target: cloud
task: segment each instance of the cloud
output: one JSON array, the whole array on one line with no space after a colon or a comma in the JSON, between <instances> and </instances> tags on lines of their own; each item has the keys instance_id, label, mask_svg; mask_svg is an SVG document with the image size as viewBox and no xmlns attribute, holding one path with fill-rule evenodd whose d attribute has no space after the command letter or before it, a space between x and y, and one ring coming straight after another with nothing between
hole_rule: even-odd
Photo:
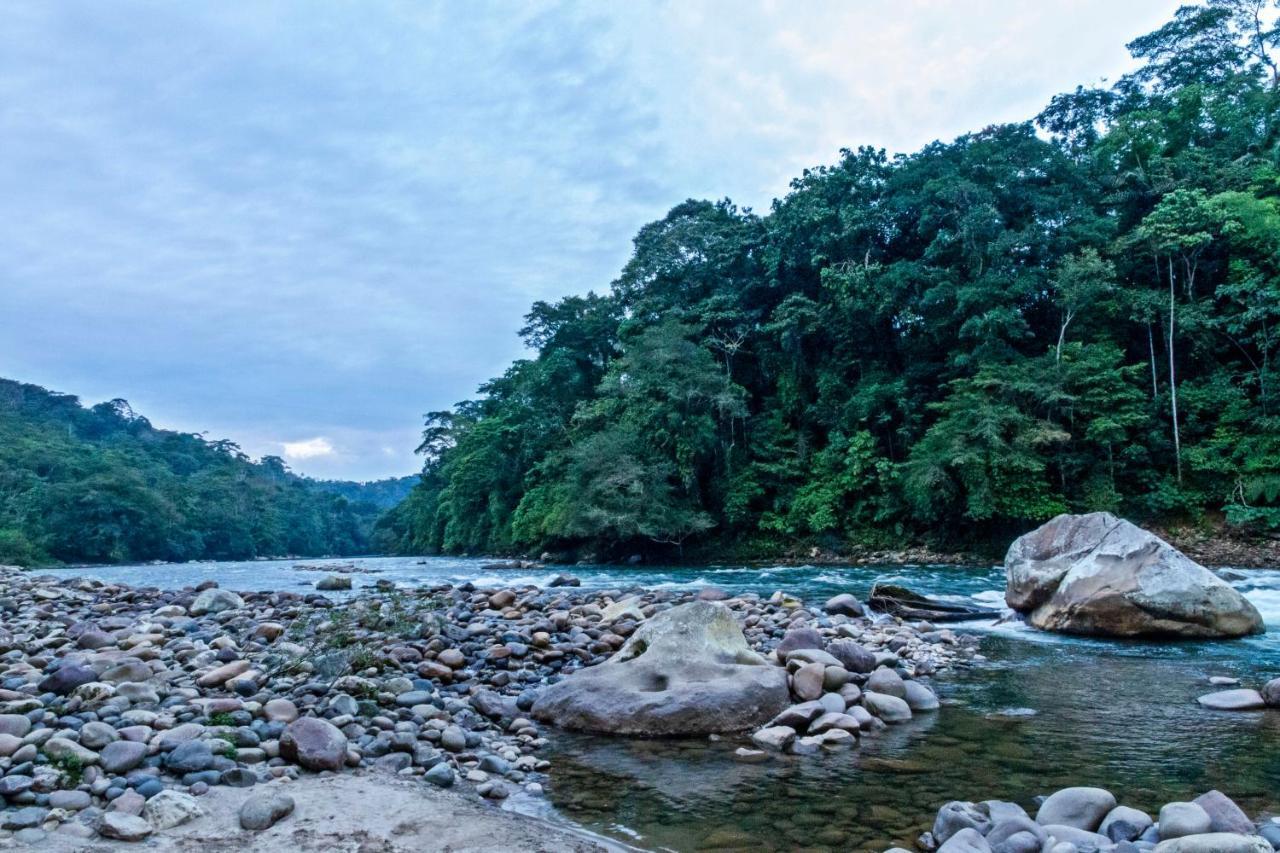
<instances>
[{"instance_id":1,"label":"cloud","mask_svg":"<svg viewBox=\"0 0 1280 853\"><path fill-rule=\"evenodd\" d=\"M291 460L306 460L335 455L335 449L329 440L323 436L294 442L285 442L281 444L285 457Z\"/></svg>"},{"instance_id":2,"label":"cloud","mask_svg":"<svg viewBox=\"0 0 1280 853\"><path fill-rule=\"evenodd\" d=\"M0 361L4 374L96 400L124 397L159 425L234 439L251 452L274 452L280 435L330 435L343 452L305 458L307 473L364 478L413 471L422 412L450 407L524 351L515 333L531 301L607 287L625 262L635 231L687 197L725 197L762 210L802 168L836 159L840 147L870 144L904 151L996 121L1027 118L1056 93L1129 67L1123 44L1171 15L1178 0L1045 0L1031 5L1004 0L865 0L845 4L660 0L620 4L384 1L367 4L235 0L214 4L19 0L6 5L0 47Z\"/></svg>"}]
</instances>

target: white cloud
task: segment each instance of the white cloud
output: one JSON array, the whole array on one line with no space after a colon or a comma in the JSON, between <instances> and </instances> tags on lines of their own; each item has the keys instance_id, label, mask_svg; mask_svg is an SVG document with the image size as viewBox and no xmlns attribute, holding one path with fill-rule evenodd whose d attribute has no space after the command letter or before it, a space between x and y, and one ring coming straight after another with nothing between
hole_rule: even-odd
<instances>
[{"instance_id":1,"label":"white cloud","mask_svg":"<svg viewBox=\"0 0 1280 853\"><path fill-rule=\"evenodd\" d=\"M797 4L771 0L644 0L632 3L423 3L406 0L356 5L230 0L216 4L11 0L0 40L0 364L5 375L97 400L125 397L157 424L236 440L249 452L279 452L281 435L319 437L283 445L313 475L367 478L414 471L422 412L449 407L524 352L515 334L531 301L605 288L623 266L636 230L688 197L723 198L764 210L802 168L835 161L842 145L908 150L995 122L1030 118L1053 94L1130 67L1123 44L1166 20L1182 0L970 0L864 0Z\"/></svg>"},{"instance_id":2,"label":"white cloud","mask_svg":"<svg viewBox=\"0 0 1280 853\"><path fill-rule=\"evenodd\" d=\"M304 460L335 455L336 450L327 438L320 436L296 442L282 442L285 458Z\"/></svg>"}]
</instances>

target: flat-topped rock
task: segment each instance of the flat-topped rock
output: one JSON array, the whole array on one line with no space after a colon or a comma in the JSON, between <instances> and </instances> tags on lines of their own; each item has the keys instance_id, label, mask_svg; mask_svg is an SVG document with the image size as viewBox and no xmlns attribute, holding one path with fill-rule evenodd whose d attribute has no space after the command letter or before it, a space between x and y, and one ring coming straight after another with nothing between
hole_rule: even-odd
<instances>
[{"instance_id":1,"label":"flat-topped rock","mask_svg":"<svg viewBox=\"0 0 1280 853\"><path fill-rule=\"evenodd\" d=\"M534 717L566 728L596 732L653 735L700 734L751 729L773 718L790 704L786 672L751 650L730 610L720 603L694 601L667 610L646 621L608 662L578 672L543 691L532 708Z\"/></svg>"}]
</instances>

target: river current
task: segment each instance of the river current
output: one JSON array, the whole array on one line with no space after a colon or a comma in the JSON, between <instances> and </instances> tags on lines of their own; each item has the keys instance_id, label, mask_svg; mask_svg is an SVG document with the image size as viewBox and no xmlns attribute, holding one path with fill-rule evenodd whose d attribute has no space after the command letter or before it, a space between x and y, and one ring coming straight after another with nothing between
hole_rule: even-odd
<instances>
[{"instance_id":1,"label":"river current","mask_svg":"<svg viewBox=\"0 0 1280 853\"><path fill-rule=\"evenodd\" d=\"M512 808L547 810L591 830L643 848L683 851L709 849L790 850L794 849L881 850L896 845L910 849L942 803L952 799L1011 799L1031 808L1030 797L1076 783L1106 786L1124 803L1149 810L1217 787L1251 813L1280 812L1280 711L1233 713L1201 709L1194 697L1210 691L1209 676L1232 676L1253 687L1280 675L1280 570L1241 570L1233 583L1260 609L1269 630L1260 637L1224 642L1117 642L1054 636L1016 624L967 623L956 627L980 636L984 664L944 674L933 680L944 703L942 710L864 738L858 749L816 756L775 758L763 764L741 764L731 755L741 740L645 741L550 733L552 763L546 804L513 798ZM404 587L443 582L503 585L544 584L561 571L580 577L583 587L621 589L637 586L695 590L711 584L733 593L785 590L813 604L841 591L864 599L875 581L890 581L938 598L993 607L1003 602L1003 570L949 566L639 567L573 566L553 570L487 571L484 560L453 558L366 558L340 561L305 560L96 567L58 570L141 586L182 587L213 579L230 590L310 588L319 575L294 569L294 565L352 562L373 572L352 575L357 590L384 578Z\"/></svg>"}]
</instances>

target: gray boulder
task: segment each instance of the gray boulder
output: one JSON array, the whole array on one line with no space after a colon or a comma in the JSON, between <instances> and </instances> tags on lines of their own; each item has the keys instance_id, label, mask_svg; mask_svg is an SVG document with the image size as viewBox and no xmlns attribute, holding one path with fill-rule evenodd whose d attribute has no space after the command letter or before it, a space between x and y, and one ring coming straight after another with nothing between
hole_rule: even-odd
<instances>
[{"instance_id":1,"label":"gray boulder","mask_svg":"<svg viewBox=\"0 0 1280 853\"><path fill-rule=\"evenodd\" d=\"M125 841L140 841L152 833L153 829L149 823L140 817L119 811L108 811L102 815L97 826L98 831L103 837L113 839Z\"/></svg>"},{"instance_id":2,"label":"gray boulder","mask_svg":"<svg viewBox=\"0 0 1280 853\"><path fill-rule=\"evenodd\" d=\"M1280 707L1280 677L1269 681L1261 688L1260 693L1266 703L1270 707Z\"/></svg>"},{"instance_id":3,"label":"gray boulder","mask_svg":"<svg viewBox=\"0 0 1280 853\"><path fill-rule=\"evenodd\" d=\"M165 767L175 774L182 774L203 771L212 766L214 759L211 748L208 742L200 740L192 740L181 744L166 755L164 761Z\"/></svg>"},{"instance_id":4,"label":"gray boulder","mask_svg":"<svg viewBox=\"0 0 1280 853\"><path fill-rule=\"evenodd\" d=\"M937 849L937 853L992 853L992 849L985 839L976 829L966 828L958 831Z\"/></svg>"},{"instance_id":5,"label":"gray boulder","mask_svg":"<svg viewBox=\"0 0 1280 853\"><path fill-rule=\"evenodd\" d=\"M1266 707L1264 700L1258 691L1251 689L1242 688L1205 694L1197 698L1197 702L1204 707L1216 710L1230 710L1235 711L1260 710Z\"/></svg>"},{"instance_id":6,"label":"gray boulder","mask_svg":"<svg viewBox=\"0 0 1280 853\"><path fill-rule=\"evenodd\" d=\"M144 808L144 814L147 821L155 829L163 830L175 827L205 815L205 811L191 795L168 789L160 792L148 800Z\"/></svg>"},{"instance_id":7,"label":"gray boulder","mask_svg":"<svg viewBox=\"0 0 1280 853\"><path fill-rule=\"evenodd\" d=\"M801 627L787 631L783 639L776 648L776 652L780 660L785 660L786 656L792 652L801 649L815 649L822 650L826 648L826 642L822 636L815 628Z\"/></svg>"},{"instance_id":8,"label":"gray boulder","mask_svg":"<svg viewBox=\"0 0 1280 853\"><path fill-rule=\"evenodd\" d=\"M1136 840L1154 823L1153 819L1146 813L1140 810L1125 806L1116 806L1105 817L1097 831L1115 842Z\"/></svg>"},{"instance_id":9,"label":"gray boulder","mask_svg":"<svg viewBox=\"0 0 1280 853\"><path fill-rule=\"evenodd\" d=\"M872 672L876 667L875 655L863 646L851 640L839 640L828 644L826 651L833 657L837 659L844 668L850 672L863 674Z\"/></svg>"},{"instance_id":10,"label":"gray boulder","mask_svg":"<svg viewBox=\"0 0 1280 853\"><path fill-rule=\"evenodd\" d=\"M352 590L352 578L348 575L331 575L322 578L316 582L315 587L318 591L327 591Z\"/></svg>"},{"instance_id":11,"label":"gray boulder","mask_svg":"<svg viewBox=\"0 0 1280 853\"><path fill-rule=\"evenodd\" d=\"M777 751L782 751L790 747L796 738L796 730L788 726L782 725L774 725L759 730L752 734L752 739L755 744L764 748Z\"/></svg>"},{"instance_id":12,"label":"gray boulder","mask_svg":"<svg viewBox=\"0 0 1280 853\"><path fill-rule=\"evenodd\" d=\"M225 610L244 608L245 603L241 597L233 592L215 587L201 591L196 597L189 608L189 613L194 616L219 613Z\"/></svg>"},{"instance_id":13,"label":"gray boulder","mask_svg":"<svg viewBox=\"0 0 1280 853\"><path fill-rule=\"evenodd\" d=\"M1048 631L1107 636L1239 637L1264 631L1258 610L1235 589L1155 535L1108 513L1092 513L1084 515L1061 515L1013 542L1005 558L1007 577L1006 601L1012 609L1026 613L1031 625Z\"/></svg>"},{"instance_id":14,"label":"gray boulder","mask_svg":"<svg viewBox=\"0 0 1280 853\"><path fill-rule=\"evenodd\" d=\"M243 803L239 811L239 821L242 828L251 831L259 831L267 829L294 811L295 803L291 796L279 792L253 794Z\"/></svg>"},{"instance_id":15,"label":"gray boulder","mask_svg":"<svg viewBox=\"0 0 1280 853\"><path fill-rule=\"evenodd\" d=\"M286 727L279 740L280 756L306 769L317 771L326 770L338 771L345 763L347 751L347 737L330 722L313 717L302 717Z\"/></svg>"},{"instance_id":16,"label":"gray boulder","mask_svg":"<svg viewBox=\"0 0 1280 853\"><path fill-rule=\"evenodd\" d=\"M902 678L895 670L882 666L871 673L865 685L867 691L893 696L902 699L906 699L906 689Z\"/></svg>"},{"instance_id":17,"label":"gray boulder","mask_svg":"<svg viewBox=\"0 0 1280 853\"><path fill-rule=\"evenodd\" d=\"M1050 824L1043 827L1046 834L1058 842L1074 845L1076 850L1091 850L1098 851L1111 849L1113 845L1106 837L1099 834L1074 827L1058 824ZM1052 850L1058 850L1055 846Z\"/></svg>"},{"instance_id":18,"label":"gray boulder","mask_svg":"<svg viewBox=\"0 0 1280 853\"><path fill-rule=\"evenodd\" d=\"M860 602L851 594L846 593L834 596L825 602L824 609L827 613L852 617L859 617L864 615L864 609Z\"/></svg>"},{"instance_id":19,"label":"gray boulder","mask_svg":"<svg viewBox=\"0 0 1280 853\"><path fill-rule=\"evenodd\" d=\"M1093 787L1070 787L1058 791L1048 797L1041 805L1036 815L1036 822L1043 826L1055 825L1071 827L1092 833L1099 827L1106 816L1116 805L1116 797L1104 789ZM1060 841L1071 840L1059 837Z\"/></svg>"},{"instance_id":20,"label":"gray boulder","mask_svg":"<svg viewBox=\"0 0 1280 853\"><path fill-rule=\"evenodd\" d=\"M1162 842L1155 847L1155 853L1271 853L1273 848L1265 839L1258 836L1249 836L1226 833L1209 833L1187 836Z\"/></svg>"},{"instance_id":21,"label":"gray boulder","mask_svg":"<svg viewBox=\"0 0 1280 853\"><path fill-rule=\"evenodd\" d=\"M940 706L939 700L932 690L925 685L913 680L904 681L904 699L913 712L937 710Z\"/></svg>"},{"instance_id":22,"label":"gray boulder","mask_svg":"<svg viewBox=\"0 0 1280 853\"><path fill-rule=\"evenodd\" d=\"M996 823L986 835L987 841L995 850L1001 850L1009 841L1014 843L1006 845L1014 849L1019 849L1025 846L1025 841L1014 841L1017 836L1030 835L1035 844L1027 849L1039 851L1048 837L1044 829L1028 817L1011 817Z\"/></svg>"},{"instance_id":23,"label":"gray boulder","mask_svg":"<svg viewBox=\"0 0 1280 853\"><path fill-rule=\"evenodd\" d=\"M543 691L532 708L533 717L570 729L606 733L645 735L703 734L746 730L766 723L790 704L786 670L770 663L750 649L729 608L715 602L693 601L663 612L646 621L606 663L578 671Z\"/></svg>"},{"instance_id":24,"label":"gray boulder","mask_svg":"<svg viewBox=\"0 0 1280 853\"><path fill-rule=\"evenodd\" d=\"M909 721L913 715L910 707L905 700L898 697L866 690L861 697L865 708L886 723L899 723Z\"/></svg>"},{"instance_id":25,"label":"gray boulder","mask_svg":"<svg viewBox=\"0 0 1280 853\"><path fill-rule=\"evenodd\" d=\"M1158 818L1158 829L1160 840L1165 840L1209 833L1211 818L1202 807L1192 802L1171 802L1161 807Z\"/></svg>"},{"instance_id":26,"label":"gray boulder","mask_svg":"<svg viewBox=\"0 0 1280 853\"><path fill-rule=\"evenodd\" d=\"M54 671L39 682L38 689L43 692L50 692L60 695L65 695L82 685L97 680L97 675L92 669L74 664L65 664Z\"/></svg>"},{"instance_id":27,"label":"gray boulder","mask_svg":"<svg viewBox=\"0 0 1280 853\"><path fill-rule=\"evenodd\" d=\"M933 839L938 843L944 842L963 829L975 829L981 836L991 829L989 810L985 805L962 801L952 801L939 808L932 830Z\"/></svg>"},{"instance_id":28,"label":"gray boulder","mask_svg":"<svg viewBox=\"0 0 1280 853\"><path fill-rule=\"evenodd\" d=\"M1194 799L1194 803L1204 809L1210 818L1209 833L1225 832L1249 835L1255 832L1254 824L1237 804L1220 791L1212 790Z\"/></svg>"}]
</instances>

